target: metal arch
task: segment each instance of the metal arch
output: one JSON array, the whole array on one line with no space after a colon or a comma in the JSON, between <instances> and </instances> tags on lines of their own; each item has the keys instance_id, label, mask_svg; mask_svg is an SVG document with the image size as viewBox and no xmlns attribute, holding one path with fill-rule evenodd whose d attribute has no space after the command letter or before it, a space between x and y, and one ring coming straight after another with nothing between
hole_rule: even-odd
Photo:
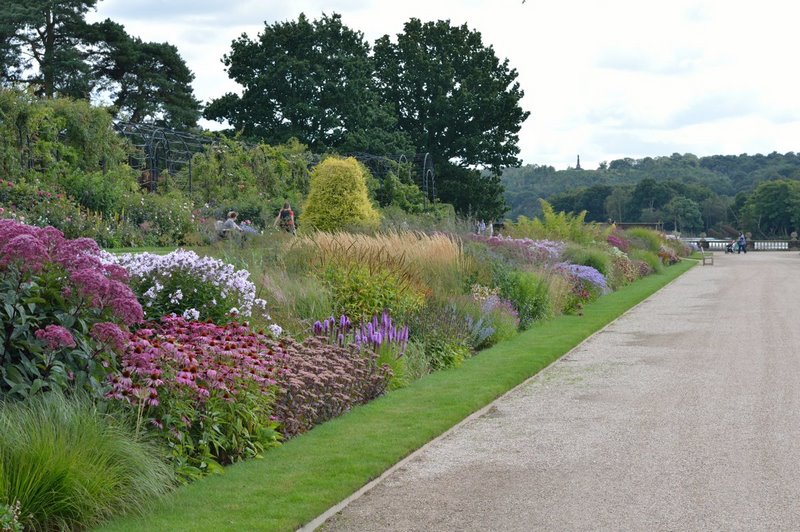
<instances>
[{"instance_id":1,"label":"metal arch","mask_svg":"<svg viewBox=\"0 0 800 532\"><path fill-rule=\"evenodd\" d=\"M129 155L129 165L143 172L139 184L154 191L161 173L165 171L172 177L185 165L189 166L188 188L191 192L192 182L192 157L197 153L203 152L206 146L217 143L215 140L190 133L171 129L153 124L125 122L119 121L114 123L114 129L121 135L127 138L139 152Z\"/></svg>"},{"instance_id":2,"label":"metal arch","mask_svg":"<svg viewBox=\"0 0 800 532\"><path fill-rule=\"evenodd\" d=\"M175 130L153 124L116 121L113 126L117 133L127 138L137 151L129 155L129 165L141 171L140 184L154 192L157 188L160 175L165 171L173 178L183 166L188 166L188 182L182 187L183 183L175 185L179 188L186 188L188 192L192 192L192 158L196 154L205 152L206 147L220 144L217 140L184 131ZM394 165L407 165L408 181L416 183L425 194L426 201L435 202L436 194L434 165L431 153L409 155L405 154L385 155L377 155L361 152L346 154L352 156L368 167L376 178L382 179ZM314 168L324 157L319 154L311 154L308 158L308 169Z\"/></svg>"}]
</instances>

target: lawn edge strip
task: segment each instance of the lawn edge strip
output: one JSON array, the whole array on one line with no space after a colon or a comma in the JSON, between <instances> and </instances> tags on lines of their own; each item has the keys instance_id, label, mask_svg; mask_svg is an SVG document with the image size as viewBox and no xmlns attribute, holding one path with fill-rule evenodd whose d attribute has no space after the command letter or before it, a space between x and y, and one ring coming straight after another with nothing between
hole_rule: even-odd
<instances>
[{"instance_id":1,"label":"lawn edge strip","mask_svg":"<svg viewBox=\"0 0 800 532\"><path fill-rule=\"evenodd\" d=\"M588 305L583 316L562 316L540 323L509 341L497 345L468 360L458 368L435 373L326 423L267 452L262 459L252 460L228 467L223 475L213 476L181 488L160 502L146 516L117 519L105 525L105 530L296 530L338 505L402 460L531 377L697 264L685 260L659 274L650 276Z\"/></svg>"}]
</instances>

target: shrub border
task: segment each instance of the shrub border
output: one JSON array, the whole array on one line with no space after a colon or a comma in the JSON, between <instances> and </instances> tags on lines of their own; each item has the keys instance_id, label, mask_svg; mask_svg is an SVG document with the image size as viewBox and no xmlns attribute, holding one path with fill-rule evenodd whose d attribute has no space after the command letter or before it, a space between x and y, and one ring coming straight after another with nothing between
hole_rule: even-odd
<instances>
[{"instance_id":1,"label":"shrub border","mask_svg":"<svg viewBox=\"0 0 800 532\"><path fill-rule=\"evenodd\" d=\"M459 368L437 372L322 425L267 452L263 459L253 460L227 467L224 475L209 477L180 489L162 501L146 517L119 519L107 524L102 530L295 530L343 501L413 452L540 371L620 316L697 264L693 259L684 261L601 298L587 306L583 316L562 316L537 324L513 339L495 346L466 361Z\"/></svg>"}]
</instances>

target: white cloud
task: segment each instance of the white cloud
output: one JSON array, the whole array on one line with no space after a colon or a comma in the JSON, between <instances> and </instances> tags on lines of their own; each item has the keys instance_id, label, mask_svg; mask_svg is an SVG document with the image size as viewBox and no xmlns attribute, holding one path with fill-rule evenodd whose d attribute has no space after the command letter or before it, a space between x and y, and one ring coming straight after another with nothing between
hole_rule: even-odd
<instances>
[{"instance_id":1,"label":"white cloud","mask_svg":"<svg viewBox=\"0 0 800 532\"><path fill-rule=\"evenodd\" d=\"M298 0L294 2L245 0L216 1L208 0L100 0L95 18L110 18L125 25L127 31L148 41L173 42L197 77L194 85L197 96L204 102L239 88L227 78L220 58L230 49L230 42L244 32L254 39L267 23L295 19L303 11L312 20L324 13L340 13L346 26L363 32L370 42L385 34L396 35L411 16L426 20L449 19L454 24L464 23L481 32L485 44L492 45L500 59L508 58L526 95L521 105L532 113L520 132L521 157L525 163L548 164L561 168L574 164L578 153L585 168L613 158L669 155L674 152L691 152L698 155L792 151L800 134L800 105L796 96L800 74L796 69L795 25L800 15L800 4L776 0L743 3L718 0L675 0L667 2L564 0L557 2L536 0L464 0L381 2L377 0Z\"/></svg>"}]
</instances>

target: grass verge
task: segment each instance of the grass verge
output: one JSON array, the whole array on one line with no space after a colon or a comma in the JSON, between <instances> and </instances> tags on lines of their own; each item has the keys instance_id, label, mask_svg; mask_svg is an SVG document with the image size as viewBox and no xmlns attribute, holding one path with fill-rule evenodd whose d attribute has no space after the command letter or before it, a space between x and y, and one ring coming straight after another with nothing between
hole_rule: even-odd
<instances>
[{"instance_id":1,"label":"grass verge","mask_svg":"<svg viewBox=\"0 0 800 532\"><path fill-rule=\"evenodd\" d=\"M409 454L496 398L538 372L591 335L695 265L695 261L683 261L674 266L601 298L587 307L583 316L563 316L536 325L527 331L468 360L459 368L435 373L320 426L267 453L263 459L253 460L226 468L224 475L210 477L180 489L166 498L147 517L114 520L102 529L107 531L152 530L188 531L207 530L295 530L342 500Z\"/></svg>"}]
</instances>

